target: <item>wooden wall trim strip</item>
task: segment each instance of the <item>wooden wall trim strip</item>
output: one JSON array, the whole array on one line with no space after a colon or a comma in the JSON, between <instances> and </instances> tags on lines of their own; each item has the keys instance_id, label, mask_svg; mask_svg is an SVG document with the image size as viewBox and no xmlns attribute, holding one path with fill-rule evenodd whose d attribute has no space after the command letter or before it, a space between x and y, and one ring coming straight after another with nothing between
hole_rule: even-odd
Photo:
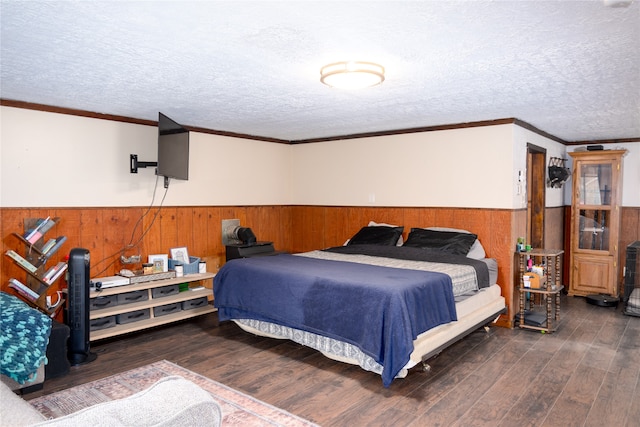
<instances>
[{"instance_id":1,"label":"wooden wall trim strip","mask_svg":"<svg viewBox=\"0 0 640 427\"><path fill-rule=\"evenodd\" d=\"M156 121L129 117L88 111L63 107L52 106L15 100L0 99L0 105L10 107L34 110L62 114L128 123L158 127L158 122ZM289 141L275 138L271 138L217 130L185 125L188 130L201 133L218 135L222 136L277 143L289 144Z\"/></svg>"},{"instance_id":2,"label":"wooden wall trim strip","mask_svg":"<svg viewBox=\"0 0 640 427\"><path fill-rule=\"evenodd\" d=\"M345 135L338 135L330 137L315 138L291 141L292 144L299 144L341 140L362 138L386 136L414 133L459 129L477 127L491 126L516 123L517 119L511 118L500 119L474 122L460 123L421 127L383 131L362 133Z\"/></svg>"},{"instance_id":3,"label":"wooden wall trim strip","mask_svg":"<svg viewBox=\"0 0 640 427\"><path fill-rule=\"evenodd\" d=\"M541 130L534 126L522 120L516 119L515 124L537 134L550 139L559 143L566 145L567 143L566 141L561 139Z\"/></svg>"},{"instance_id":4,"label":"wooden wall trim strip","mask_svg":"<svg viewBox=\"0 0 640 427\"><path fill-rule=\"evenodd\" d=\"M113 121L144 125L157 127L158 123L157 121L148 120L116 115L88 111L63 107L52 106L43 104L33 103L15 100L0 99L0 105L9 107L18 108L62 114Z\"/></svg>"},{"instance_id":5,"label":"wooden wall trim strip","mask_svg":"<svg viewBox=\"0 0 640 427\"><path fill-rule=\"evenodd\" d=\"M592 140L576 141L567 143L567 145L587 145L596 144L600 145L625 143L640 142L640 137L633 137L631 138L614 139L604 140Z\"/></svg>"},{"instance_id":6,"label":"wooden wall trim strip","mask_svg":"<svg viewBox=\"0 0 640 427\"><path fill-rule=\"evenodd\" d=\"M503 118L500 119L429 126L412 128L344 135L298 140L287 140L239 133L186 125L184 126L191 131L208 134L268 142L287 144L299 144L351 139L386 136L415 133L447 130L508 124L515 124L528 130L562 144L567 145L596 144L610 144L640 141L640 137L611 140L597 140L568 142L539 129L525 121L515 118ZM148 120L82 110L64 107L53 106L16 100L0 99L0 105L4 106L71 115L152 126L157 126L157 121Z\"/></svg>"}]
</instances>

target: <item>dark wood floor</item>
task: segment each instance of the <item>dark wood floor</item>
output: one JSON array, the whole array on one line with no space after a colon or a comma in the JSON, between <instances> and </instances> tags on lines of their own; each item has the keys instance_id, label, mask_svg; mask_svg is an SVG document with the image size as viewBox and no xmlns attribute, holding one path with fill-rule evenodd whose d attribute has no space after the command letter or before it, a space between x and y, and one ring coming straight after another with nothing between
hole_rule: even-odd
<instances>
[{"instance_id":1,"label":"dark wood floor","mask_svg":"<svg viewBox=\"0 0 640 427\"><path fill-rule=\"evenodd\" d=\"M640 318L622 315L621 309L596 307L587 304L583 298L563 296L561 328L554 334L543 334L529 330L493 328L490 333L476 332L432 360L430 373L413 372L405 379L395 380L390 388L383 387L379 376L352 366L330 360L316 352L291 342L257 337L244 332L230 322L218 325L215 314L190 321L92 345L92 350L98 353L98 359L90 364L72 368L68 375L46 381L42 390L25 395L26 400L160 360L165 359L324 426L599 426L640 426Z\"/></svg>"}]
</instances>

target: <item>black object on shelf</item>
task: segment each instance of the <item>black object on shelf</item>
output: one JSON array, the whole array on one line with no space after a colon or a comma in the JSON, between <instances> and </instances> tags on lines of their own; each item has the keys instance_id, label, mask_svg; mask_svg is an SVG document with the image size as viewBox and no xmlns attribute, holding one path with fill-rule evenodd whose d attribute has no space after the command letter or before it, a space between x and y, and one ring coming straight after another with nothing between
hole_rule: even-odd
<instances>
[{"instance_id":1,"label":"black object on shelf","mask_svg":"<svg viewBox=\"0 0 640 427\"><path fill-rule=\"evenodd\" d=\"M524 322L526 325L538 327L544 327L547 322L547 317L545 313L532 311L528 310L525 310L524 317Z\"/></svg>"}]
</instances>

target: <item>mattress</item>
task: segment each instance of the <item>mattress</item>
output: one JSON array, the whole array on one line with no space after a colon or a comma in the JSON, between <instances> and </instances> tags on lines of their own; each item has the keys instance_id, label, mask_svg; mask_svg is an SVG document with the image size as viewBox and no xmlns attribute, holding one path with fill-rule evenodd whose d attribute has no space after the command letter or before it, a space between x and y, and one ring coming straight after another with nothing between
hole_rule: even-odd
<instances>
[{"instance_id":1,"label":"mattress","mask_svg":"<svg viewBox=\"0 0 640 427\"><path fill-rule=\"evenodd\" d=\"M475 329L488 319L499 314L505 307L505 301L501 294L500 286L494 285L475 292L457 297L455 303L458 320L431 329L419 335L414 342L414 349L407 364L396 377L401 378L406 376L408 369L437 354L444 348L460 337ZM372 358L364 353L354 345L320 335L272 323L249 319L233 319L244 330L259 336L281 339L288 339L319 351L329 358L343 362L358 365L365 370L382 374L383 367Z\"/></svg>"},{"instance_id":2,"label":"mattress","mask_svg":"<svg viewBox=\"0 0 640 427\"><path fill-rule=\"evenodd\" d=\"M437 272L445 274L451 277L454 296L458 296L471 291L476 291L479 287L477 274L474 268L468 265L434 262L412 260L399 258L392 258L381 256L373 256L362 254L335 253L322 250L315 250L294 255L298 256L326 260L340 261L412 270ZM495 283L497 275L497 264L495 259L488 258L482 260L487 266L489 273L489 277L490 283ZM394 247L393 250L398 250L403 249ZM492 272L496 273L495 277Z\"/></svg>"}]
</instances>

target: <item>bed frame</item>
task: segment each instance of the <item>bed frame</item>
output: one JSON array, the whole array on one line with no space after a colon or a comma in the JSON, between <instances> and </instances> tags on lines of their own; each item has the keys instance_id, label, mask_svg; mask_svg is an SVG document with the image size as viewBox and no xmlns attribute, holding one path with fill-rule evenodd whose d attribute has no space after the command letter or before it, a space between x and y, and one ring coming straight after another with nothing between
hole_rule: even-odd
<instances>
[{"instance_id":1,"label":"bed frame","mask_svg":"<svg viewBox=\"0 0 640 427\"><path fill-rule=\"evenodd\" d=\"M505 314L507 311L506 307L503 308L480 321L476 323L471 327L463 331L458 335L449 339L449 340L423 355L421 357L422 370L425 372L429 372L432 368L428 363L430 360L438 356L442 351L461 340L470 334L481 328L484 328L485 332L489 333L489 328L491 324L495 323L497 319L501 314Z\"/></svg>"},{"instance_id":2,"label":"bed frame","mask_svg":"<svg viewBox=\"0 0 640 427\"><path fill-rule=\"evenodd\" d=\"M475 309L456 321L438 326L420 334L414 342L414 350L411 354L409 363L398 374L395 378L405 378L409 372L417 366L421 366L421 371L428 372L432 369L428 362L447 348L474 332L484 327L485 331L489 332L489 326L496 321L499 315L506 312L505 300L499 293L499 285L492 285L494 295L488 303ZM258 336L280 339L290 339L290 337L271 333L234 320L237 325L245 331ZM325 356L333 360L356 365L360 365L358 360L315 348Z\"/></svg>"},{"instance_id":3,"label":"bed frame","mask_svg":"<svg viewBox=\"0 0 640 427\"><path fill-rule=\"evenodd\" d=\"M494 259L468 257L458 252L441 249L424 250L422 246L397 247L392 245L363 243L304 253L296 260L290 256L269 262L259 261L225 265L213 281L222 320L234 320L245 331L261 336L290 340L319 351L329 358L356 365L381 375L386 388L396 378L404 378L413 367L420 365L424 371L431 370L427 362L447 348L476 330L493 322L507 309L497 281L497 266ZM324 319L321 309L333 305L328 296L332 292L343 298L359 298L363 288L382 299L364 305L358 315L374 319L369 323L340 323L335 316ZM476 236L465 233L430 231L421 230L419 238L437 240L445 237L459 244L457 237ZM311 333L314 328L300 320L308 316L316 325L315 331L332 331ZM308 295L319 298L319 303L313 306L301 296ZM380 268L400 269L392 274ZM285 298L290 304L284 308L280 305ZM423 304L425 309L408 314ZM290 315L291 321L275 320ZM267 286L273 286L273 292L266 292ZM375 336L378 332L383 333L382 338ZM378 305L384 301L384 309ZM465 244L471 245L471 238Z\"/></svg>"}]
</instances>

